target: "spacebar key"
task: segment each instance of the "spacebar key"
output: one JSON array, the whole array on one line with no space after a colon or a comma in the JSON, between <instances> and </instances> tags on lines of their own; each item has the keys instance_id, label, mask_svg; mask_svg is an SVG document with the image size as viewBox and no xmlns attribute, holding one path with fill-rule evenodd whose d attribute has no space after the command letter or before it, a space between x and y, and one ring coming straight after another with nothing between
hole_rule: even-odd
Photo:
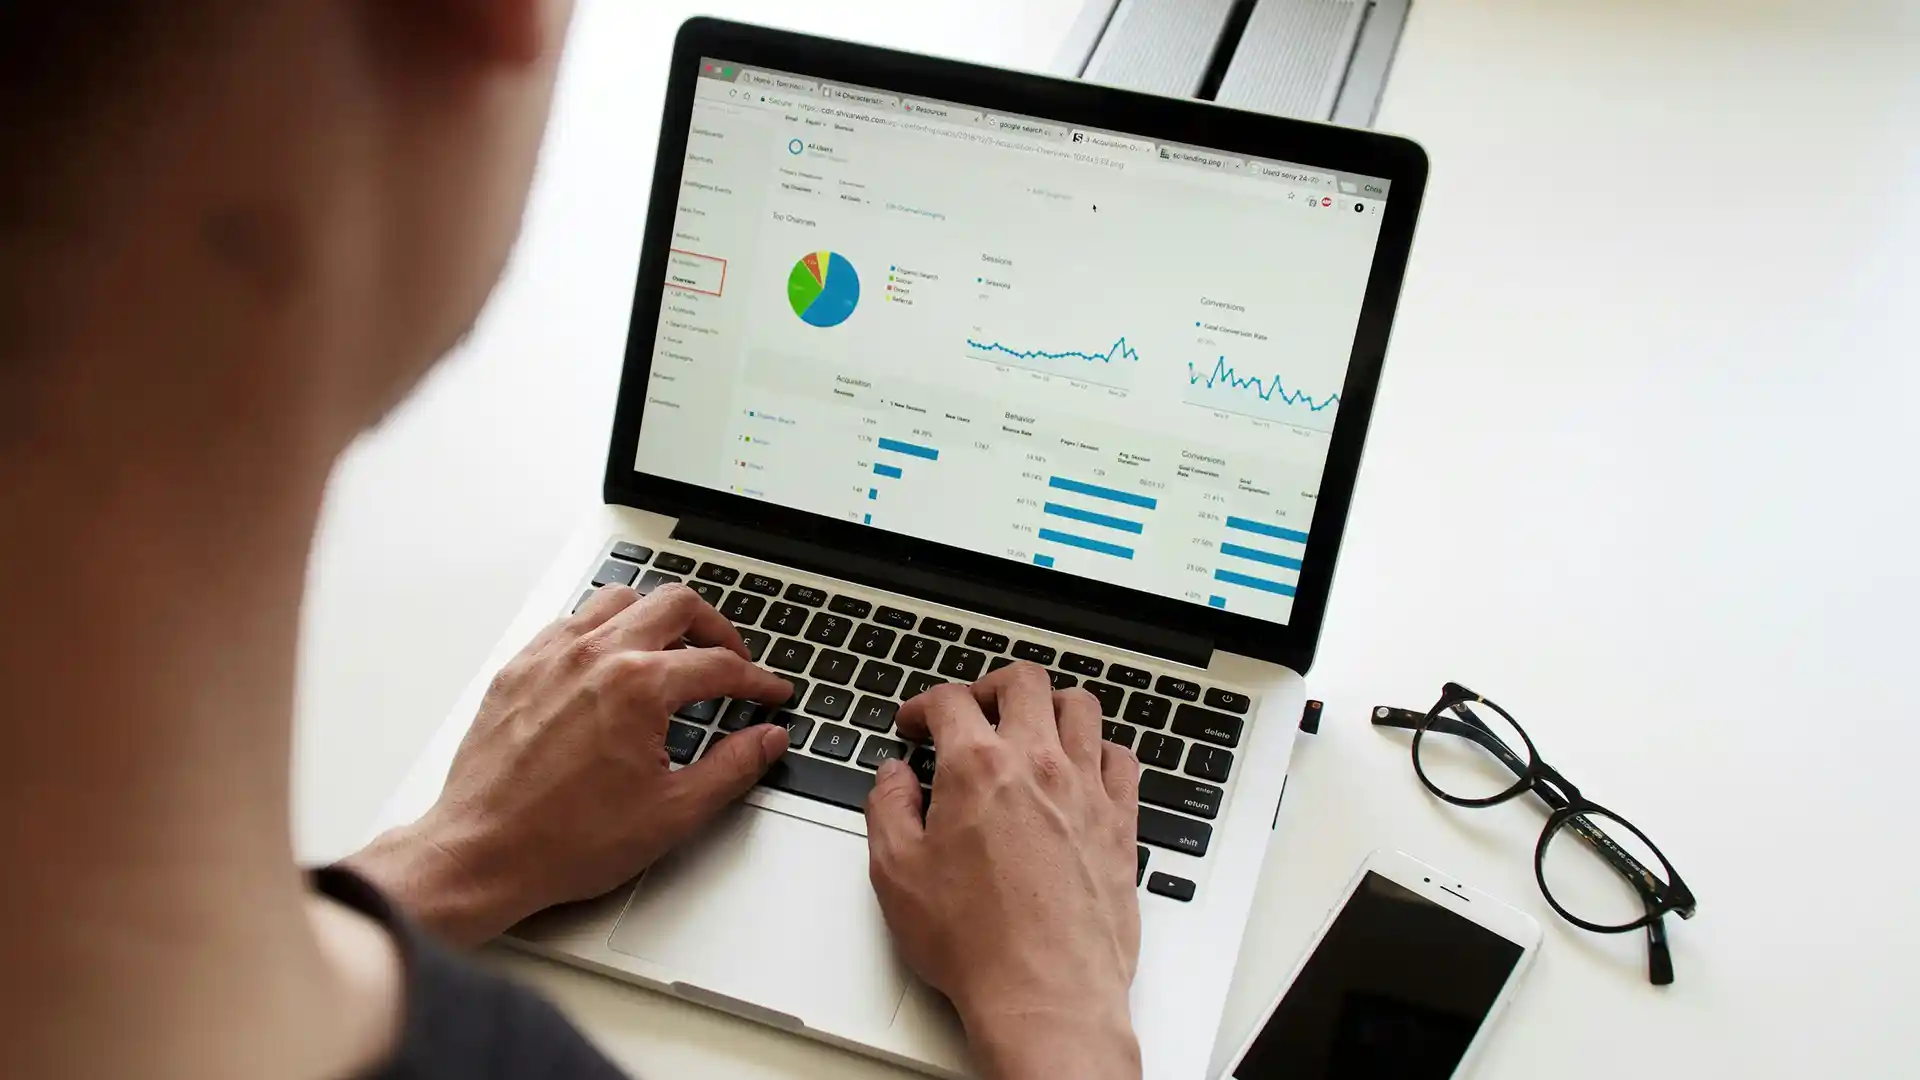
<instances>
[{"instance_id":1,"label":"spacebar key","mask_svg":"<svg viewBox=\"0 0 1920 1080\"><path fill-rule=\"evenodd\" d=\"M1139 806L1137 830L1138 841L1198 856L1206 854L1212 830L1209 824L1144 806Z\"/></svg>"},{"instance_id":2,"label":"spacebar key","mask_svg":"<svg viewBox=\"0 0 1920 1080\"><path fill-rule=\"evenodd\" d=\"M788 753L772 766L760 782L764 786L819 800L856 811L862 811L875 782L875 774L833 764L800 754Z\"/></svg>"}]
</instances>

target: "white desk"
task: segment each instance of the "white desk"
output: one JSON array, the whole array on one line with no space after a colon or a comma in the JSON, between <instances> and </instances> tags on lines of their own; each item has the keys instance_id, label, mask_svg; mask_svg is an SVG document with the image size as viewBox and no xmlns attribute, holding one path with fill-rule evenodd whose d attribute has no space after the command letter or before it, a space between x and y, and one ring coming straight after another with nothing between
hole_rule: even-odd
<instances>
[{"instance_id":1,"label":"white desk","mask_svg":"<svg viewBox=\"0 0 1920 1080\"><path fill-rule=\"evenodd\" d=\"M1893 0L1844 12L1817 0L1417 1L1379 123L1426 145L1434 173L1311 692L1328 703L1324 732L1300 752L1220 1043L1237 1042L1361 857L1374 846L1401 846L1533 911L1549 929L1544 955L1481 1066L1481 1077L1902 1076L1920 1065L1908 1004L1920 999L1920 875L1906 811L1920 748L1911 692L1920 586L1914 405L1920 390L1920 20ZM327 858L355 844L598 484L669 41L681 4L584 3L525 242L473 343L341 470L316 555L302 686L297 831L305 855ZM1697 890L1700 917L1672 926L1677 985L1647 986L1642 938L1599 939L1565 927L1538 900L1529 861L1541 813L1527 804L1466 813L1432 803L1412 778L1404 740L1365 724L1372 703L1424 706L1453 677L1508 705L1573 780L1650 831ZM592 976L513 958L634 1072L653 1077L879 1077L896 1071ZM741 0L704 6L890 44L1043 67L1079 0L913 5L863 0L805 6Z\"/></svg>"}]
</instances>

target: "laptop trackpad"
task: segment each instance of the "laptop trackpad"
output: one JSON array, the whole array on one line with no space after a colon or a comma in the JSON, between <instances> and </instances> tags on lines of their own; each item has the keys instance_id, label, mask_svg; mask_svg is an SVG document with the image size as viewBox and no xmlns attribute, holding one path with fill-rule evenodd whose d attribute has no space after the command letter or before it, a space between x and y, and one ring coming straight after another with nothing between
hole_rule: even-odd
<instances>
[{"instance_id":1,"label":"laptop trackpad","mask_svg":"<svg viewBox=\"0 0 1920 1080\"><path fill-rule=\"evenodd\" d=\"M714 993L797 1017L810 1027L841 1031L888 1028L898 1010L909 976L893 950L869 882L866 838L757 807L740 806L715 823L708 836L661 861L643 877L608 941L610 949L664 966L670 979L711 993L685 995L711 1005Z\"/></svg>"}]
</instances>

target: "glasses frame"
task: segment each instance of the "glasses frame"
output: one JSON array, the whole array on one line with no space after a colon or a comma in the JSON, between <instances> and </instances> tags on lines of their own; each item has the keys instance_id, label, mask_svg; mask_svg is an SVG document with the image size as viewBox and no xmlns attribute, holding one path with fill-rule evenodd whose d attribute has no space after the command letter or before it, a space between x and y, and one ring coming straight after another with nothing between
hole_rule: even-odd
<instances>
[{"instance_id":1,"label":"glasses frame","mask_svg":"<svg viewBox=\"0 0 1920 1080\"><path fill-rule=\"evenodd\" d=\"M1543 761L1526 730L1503 708L1458 683L1447 682L1434 706L1425 712L1387 707L1373 710L1373 725L1414 730L1411 752L1415 772L1429 792L1448 803L1466 808L1493 807L1531 792L1551 810L1533 853L1536 882L1549 905L1566 921L1591 933L1618 934L1645 928L1648 934L1650 982L1664 986L1673 982L1673 970L1662 918L1669 912L1687 920L1695 914L1696 899L1662 851L1639 828L1611 810L1585 797L1559 770ZM1571 913L1554 897L1544 877L1544 857L1549 844L1562 829L1570 829L1629 883L1640 896L1647 913L1631 923L1615 926L1590 922ZM1515 775L1514 785L1491 797L1472 799L1452 795L1438 787L1422 769L1420 747L1430 732L1468 738L1498 758ZM1663 881L1584 815L1603 814L1632 833L1661 862ZM1524 761L1480 719L1469 706L1482 706L1499 714L1523 740L1527 756Z\"/></svg>"}]
</instances>

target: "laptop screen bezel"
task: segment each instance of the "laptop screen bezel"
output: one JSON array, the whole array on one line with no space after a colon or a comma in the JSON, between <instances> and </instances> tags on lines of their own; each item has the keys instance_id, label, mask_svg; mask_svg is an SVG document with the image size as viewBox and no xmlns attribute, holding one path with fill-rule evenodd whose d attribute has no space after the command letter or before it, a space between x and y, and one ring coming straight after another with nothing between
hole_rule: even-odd
<instances>
[{"instance_id":1,"label":"laptop screen bezel","mask_svg":"<svg viewBox=\"0 0 1920 1080\"><path fill-rule=\"evenodd\" d=\"M606 501L674 517L696 516L1031 595L1040 595L1119 618L1199 637L1227 651L1306 671L1315 651L1426 179L1427 159L1418 145L1402 138L1126 91L1091 83L1005 70L698 17L681 27L673 53L604 486ZM1005 112L1386 179L1390 187L1336 420L1288 623L1276 623L640 472L635 463L701 60L707 58Z\"/></svg>"}]
</instances>

